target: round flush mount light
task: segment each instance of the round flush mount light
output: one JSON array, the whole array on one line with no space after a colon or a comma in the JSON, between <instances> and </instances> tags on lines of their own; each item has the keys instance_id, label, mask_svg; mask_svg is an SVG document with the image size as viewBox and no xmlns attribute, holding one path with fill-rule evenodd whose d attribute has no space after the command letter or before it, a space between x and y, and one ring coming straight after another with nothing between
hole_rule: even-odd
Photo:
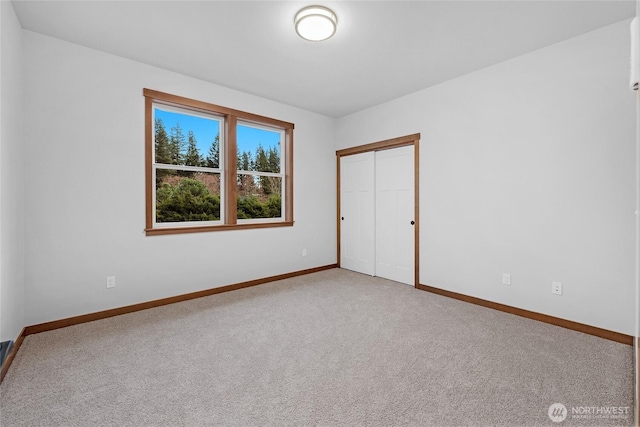
<instances>
[{"instance_id":1,"label":"round flush mount light","mask_svg":"<svg viewBox=\"0 0 640 427\"><path fill-rule=\"evenodd\" d=\"M298 35L305 40L314 41L320 41L328 39L335 34L337 26L337 15L331 10L322 6L310 6L302 9L295 15L295 28Z\"/></svg>"}]
</instances>

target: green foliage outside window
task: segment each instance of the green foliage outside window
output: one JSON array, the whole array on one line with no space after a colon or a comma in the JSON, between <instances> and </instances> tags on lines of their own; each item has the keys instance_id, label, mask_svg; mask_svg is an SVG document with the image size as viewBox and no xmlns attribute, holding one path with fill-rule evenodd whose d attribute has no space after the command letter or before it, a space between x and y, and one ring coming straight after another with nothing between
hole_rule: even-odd
<instances>
[{"instance_id":1,"label":"green foliage outside window","mask_svg":"<svg viewBox=\"0 0 640 427\"><path fill-rule=\"evenodd\" d=\"M237 201L237 218L240 219L263 218L277 218L281 217L281 198L280 194L271 194L265 202L261 202L256 196L238 196Z\"/></svg>"},{"instance_id":2,"label":"green foliage outside window","mask_svg":"<svg viewBox=\"0 0 640 427\"><path fill-rule=\"evenodd\" d=\"M210 193L205 184L200 181L184 177L175 186L165 182L156 191L156 219L157 223L166 222L212 221L220 219L220 197Z\"/></svg>"}]
</instances>

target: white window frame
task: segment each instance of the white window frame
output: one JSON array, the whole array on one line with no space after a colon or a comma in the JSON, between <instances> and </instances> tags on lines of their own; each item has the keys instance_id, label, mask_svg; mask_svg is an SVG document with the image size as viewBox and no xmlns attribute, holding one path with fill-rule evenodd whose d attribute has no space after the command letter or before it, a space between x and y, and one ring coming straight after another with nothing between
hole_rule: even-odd
<instances>
[{"instance_id":1,"label":"white window frame","mask_svg":"<svg viewBox=\"0 0 640 427\"><path fill-rule=\"evenodd\" d=\"M220 176L220 219L215 221L193 221L171 222L157 222L156 218L157 208L156 191L153 191L152 202L154 207L153 212L153 228L193 227L194 225L203 226L217 226L225 223L225 210L224 205L226 201L225 193L224 154L225 145L223 141L224 137L224 128L225 124L224 117L165 104L157 101L152 104L153 141L155 142L155 115L156 109L160 109L166 111L178 114L189 115L210 120L214 120L218 122L219 126L219 168L214 168L156 163L155 143L152 145L152 176L153 182L155 182L157 169L173 170L208 173L218 173Z\"/></svg>"},{"instance_id":2,"label":"white window frame","mask_svg":"<svg viewBox=\"0 0 640 427\"><path fill-rule=\"evenodd\" d=\"M250 127L280 134L280 173L252 171L246 171L238 169L235 171L239 175L250 175L256 177L264 176L267 177L277 177L281 178L281 216L278 218L263 218L237 219L237 223L242 224L276 222L281 222L285 221L286 203L287 203L285 195L285 156L287 155L284 144L285 142L285 131L282 129L268 126L244 120L238 120L236 126L241 126Z\"/></svg>"}]
</instances>

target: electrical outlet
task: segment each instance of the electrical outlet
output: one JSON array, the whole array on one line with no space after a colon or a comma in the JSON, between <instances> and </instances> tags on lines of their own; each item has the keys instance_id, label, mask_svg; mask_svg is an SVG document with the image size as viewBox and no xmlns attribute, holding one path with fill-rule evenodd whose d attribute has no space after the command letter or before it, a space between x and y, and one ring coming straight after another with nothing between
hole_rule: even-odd
<instances>
[{"instance_id":1,"label":"electrical outlet","mask_svg":"<svg viewBox=\"0 0 640 427\"><path fill-rule=\"evenodd\" d=\"M502 283L505 285L511 285L511 275L507 273L503 273L502 278Z\"/></svg>"},{"instance_id":2,"label":"electrical outlet","mask_svg":"<svg viewBox=\"0 0 640 427\"><path fill-rule=\"evenodd\" d=\"M107 276L106 281L106 287L109 288L114 288L115 286L115 276Z\"/></svg>"},{"instance_id":3,"label":"electrical outlet","mask_svg":"<svg viewBox=\"0 0 640 427\"><path fill-rule=\"evenodd\" d=\"M560 282L552 282L552 292L553 294L562 295L562 283Z\"/></svg>"},{"instance_id":4,"label":"electrical outlet","mask_svg":"<svg viewBox=\"0 0 640 427\"><path fill-rule=\"evenodd\" d=\"M306 249L302 249L302 256L305 257L307 256L307 249L305 248Z\"/></svg>"}]
</instances>

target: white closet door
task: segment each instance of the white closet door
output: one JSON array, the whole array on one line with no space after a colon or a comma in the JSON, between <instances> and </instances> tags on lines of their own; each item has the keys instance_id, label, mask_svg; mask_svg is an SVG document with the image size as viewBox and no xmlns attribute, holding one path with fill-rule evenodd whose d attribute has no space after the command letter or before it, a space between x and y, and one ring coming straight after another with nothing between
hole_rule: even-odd
<instances>
[{"instance_id":1,"label":"white closet door","mask_svg":"<svg viewBox=\"0 0 640 427\"><path fill-rule=\"evenodd\" d=\"M375 275L414 286L415 276L415 244L414 223L415 219L414 190L414 146L408 146L375 152L375 248L376 258Z\"/></svg>"},{"instance_id":2,"label":"white closet door","mask_svg":"<svg viewBox=\"0 0 640 427\"><path fill-rule=\"evenodd\" d=\"M340 266L344 268L371 275L375 275L374 228L374 189L375 177L374 152L367 152L343 157L340 162L340 203L341 221Z\"/></svg>"}]
</instances>

